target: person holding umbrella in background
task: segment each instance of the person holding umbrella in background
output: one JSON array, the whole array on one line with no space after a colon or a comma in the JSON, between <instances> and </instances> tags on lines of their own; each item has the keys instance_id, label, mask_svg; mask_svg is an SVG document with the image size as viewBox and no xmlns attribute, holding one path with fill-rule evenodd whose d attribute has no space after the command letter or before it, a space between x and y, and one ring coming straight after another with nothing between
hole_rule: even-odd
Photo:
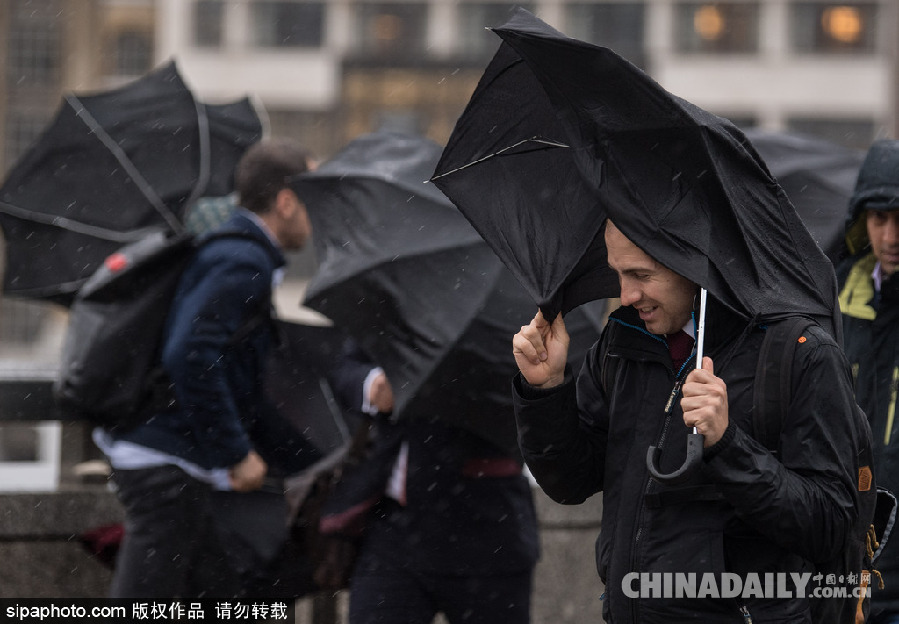
<instances>
[{"instance_id":1,"label":"person holding umbrella in background","mask_svg":"<svg viewBox=\"0 0 899 624\"><path fill-rule=\"evenodd\" d=\"M850 200L845 243L850 255L836 269L841 286L840 301L842 311L845 350L852 367L857 399L871 421L874 444L874 459L878 483L895 492L899 487L899 454L897 448L895 415L899 382L899 280L895 276L899 263L899 140L878 140L871 146L859 172L854 193ZM888 548L877 566L885 578L884 590L873 595L871 622L876 624L899 623L899 553Z\"/></svg>"},{"instance_id":2,"label":"person holding umbrella in background","mask_svg":"<svg viewBox=\"0 0 899 624\"><path fill-rule=\"evenodd\" d=\"M307 289L305 304L323 314L354 338L361 353L383 367L392 390L391 413L376 416L373 448L365 461L340 483L323 512L322 533L359 539L359 554L350 580L349 617L351 624L429 624L441 611L452 624L525 624L530 621L532 578L540 547L534 502L517 445L509 382L516 368L507 346L509 337L530 315L531 303L526 293L452 204L426 180L436 164L442 147L424 137L383 131L357 137L315 171L297 177L293 185L309 209L319 267ZM570 317L574 353L582 354L599 333L583 314ZM358 389L350 404L360 404Z\"/></svg>"}]
</instances>

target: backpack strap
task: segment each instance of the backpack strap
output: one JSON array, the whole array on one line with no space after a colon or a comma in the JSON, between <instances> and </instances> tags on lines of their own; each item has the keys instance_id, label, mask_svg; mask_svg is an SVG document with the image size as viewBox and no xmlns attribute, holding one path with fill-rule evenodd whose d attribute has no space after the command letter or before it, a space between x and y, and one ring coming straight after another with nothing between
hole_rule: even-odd
<instances>
[{"instance_id":1,"label":"backpack strap","mask_svg":"<svg viewBox=\"0 0 899 624\"><path fill-rule=\"evenodd\" d=\"M758 357L753 394L753 408L752 415L753 437L777 456L780 450L779 439L783 424L788 416L792 394L792 372L795 349L804 332L816 322L806 317L796 316L770 323L767 327Z\"/></svg>"}]
</instances>

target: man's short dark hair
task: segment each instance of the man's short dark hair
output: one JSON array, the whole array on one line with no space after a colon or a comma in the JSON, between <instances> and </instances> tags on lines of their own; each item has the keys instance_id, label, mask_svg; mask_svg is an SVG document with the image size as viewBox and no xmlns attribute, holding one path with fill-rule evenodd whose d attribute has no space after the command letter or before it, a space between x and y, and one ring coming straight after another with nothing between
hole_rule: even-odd
<instances>
[{"instance_id":1,"label":"man's short dark hair","mask_svg":"<svg viewBox=\"0 0 899 624\"><path fill-rule=\"evenodd\" d=\"M235 170L235 186L241 206L255 213L265 213L270 209L276 196L283 189L288 187L288 178L307 171L311 156L309 152L297 142L289 139L272 139L261 141L251 146L242 157Z\"/></svg>"}]
</instances>

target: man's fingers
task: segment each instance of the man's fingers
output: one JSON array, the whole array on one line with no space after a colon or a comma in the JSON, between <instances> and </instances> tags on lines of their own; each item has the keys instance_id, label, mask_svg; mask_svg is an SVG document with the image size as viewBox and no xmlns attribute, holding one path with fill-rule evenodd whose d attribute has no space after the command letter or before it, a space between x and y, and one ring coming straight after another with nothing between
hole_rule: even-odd
<instances>
[{"instance_id":1,"label":"man's fingers","mask_svg":"<svg viewBox=\"0 0 899 624\"><path fill-rule=\"evenodd\" d=\"M520 353L529 361L536 364L546 360L547 356L542 337L532 326L523 326L521 331L513 337L513 353Z\"/></svg>"}]
</instances>

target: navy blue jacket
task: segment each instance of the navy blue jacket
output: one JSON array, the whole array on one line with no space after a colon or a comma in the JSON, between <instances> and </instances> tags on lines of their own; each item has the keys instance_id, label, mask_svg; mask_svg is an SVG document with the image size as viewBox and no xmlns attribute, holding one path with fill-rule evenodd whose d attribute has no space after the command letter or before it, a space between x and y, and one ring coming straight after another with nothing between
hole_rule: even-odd
<instances>
[{"instance_id":1,"label":"navy blue jacket","mask_svg":"<svg viewBox=\"0 0 899 624\"><path fill-rule=\"evenodd\" d=\"M272 325L267 317L238 341L233 337L249 320L270 309L274 271L286 263L283 254L266 233L245 213L238 213L223 225L219 230L241 232L246 236L218 238L201 246L183 274L167 322L161 362L173 385L177 405L169 411L157 414L146 423L117 437L180 457L205 468L231 467L246 457L252 447L277 471L293 472L309 465L320 456L302 436L281 419L265 397L263 380L266 358L275 338Z\"/></svg>"}]
</instances>

